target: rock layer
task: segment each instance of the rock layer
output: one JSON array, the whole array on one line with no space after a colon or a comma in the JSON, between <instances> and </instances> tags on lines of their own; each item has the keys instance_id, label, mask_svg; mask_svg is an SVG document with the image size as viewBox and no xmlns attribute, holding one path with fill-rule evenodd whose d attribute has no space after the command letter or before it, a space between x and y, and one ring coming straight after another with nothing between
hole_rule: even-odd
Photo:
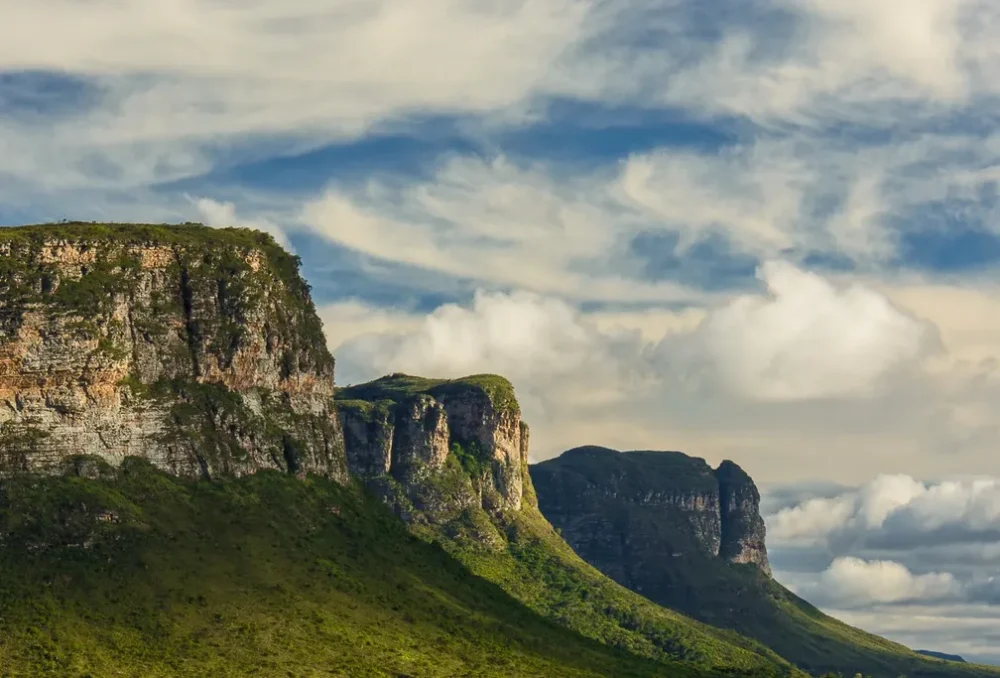
<instances>
[{"instance_id":1,"label":"rock layer","mask_svg":"<svg viewBox=\"0 0 1000 678\"><path fill-rule=\"evenodd\" d=\"M527 473L527 426L522 422L510 383L493 375L480 375L458 380L435 380L396 374L362 385L338 391L336 404L343 422L348 468L392 506L407 521L442 525L458 519L470 508L482 509L493 515L521 509Z\"/></svg>"},{"instance_id":2,"label":"rock layer","mask_svg":"<svg viewBox=\"0 0 1000 678\"><path fill-rule=\"evenodd\" d=\"M639 592L686 583L682 571L706 558L732 564L753 564L766 576L771 576L764 539L766 530L759 514L759 494L751 479L736 464L726 461L715 472L704 461L675 452L618 452L607 448L587 447L567 451L561 457L532 466L531 473L542 513L583 558L620 583Z\"/></svg>"},{"instance_id":3,"label":"rock layer","mask_svg":"<svg viewBox=\"0 0 1000 678\"><path fill-rule=\"evenodd\" d=\"M184 476L249 473L264 468L346 477L339 423L331 407L334 363L325 346L308 287L298 275L298 261L261 233L240 229L210 229L200 225L168 226L65 224L0 229L0 474L58 471L72 455L92 455L117 465L127 456L144 457L162 469Z\"/></svg>"}]
</instances>

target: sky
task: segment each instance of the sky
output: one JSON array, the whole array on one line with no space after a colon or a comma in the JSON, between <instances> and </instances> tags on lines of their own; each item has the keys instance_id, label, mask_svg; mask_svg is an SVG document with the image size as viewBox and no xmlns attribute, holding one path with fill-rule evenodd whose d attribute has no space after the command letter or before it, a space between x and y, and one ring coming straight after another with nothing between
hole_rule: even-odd
<instances>
[{"instance_id":1,"label":"sky","mask_svg":"<svg viewBox=\"0 0 1000 678\"><path fill-rule=\"evenodd\" d=\"M1000 661L1000 489L1000 429L1000 197L1000 5L989 0L237 0L0 0L0 225L64 219L245 225L268 231L302 257L344 386L396 371L442 376L498 371L513 380L532 433L532 458L541 461L576 445L683 450L711 461L733 458L764 487L777 576L850 622L905 642Z\"/></svg>"}]
</instances>

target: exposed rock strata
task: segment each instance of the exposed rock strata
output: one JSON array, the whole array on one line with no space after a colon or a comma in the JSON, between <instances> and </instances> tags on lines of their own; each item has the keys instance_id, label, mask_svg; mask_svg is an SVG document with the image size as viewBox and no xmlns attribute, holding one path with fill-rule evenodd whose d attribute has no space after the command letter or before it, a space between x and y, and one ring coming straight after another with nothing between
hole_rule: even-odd
<instances>
[{"instance_id":1,"label":"exposed rock strata","mask_svg":"<svg viewBox=\"0 0 1000 678\"><path fill-rule=\"evenodd\" d=\"M333 393L333 359L326 350L307 286L298 275L296 261L264 234L240 229L213 230L200 226L110 226L83 224L0 229L0 474L57 471L69 455L92 455L117 465L127 456L144 457L162 469L184 476L248 473L264 468L346 477L339 423L328 401Z\"/></svg>"},{"instance_id":2,"label":"exposed rock strata","mask_svg":"<svg viewBox=\"0 0 1000 678\"><path fill-rule=\"evenodd\" d=\"M454 381L424 379L405 375L392 375L374 382L340 391L337 404L343 423L349 470L384 498L406 521L442 525L460 518L469 509L482 509L493 515L520 509L526 489L528 428L521 419L508 381L487 374Z\"/></svg>"},{"instance_id":3,"label":"exposed rock strata","mask_svg":"<svg viewBox=\"0 0 1000 678\"><path fill-rule=\"evenodd\" d=\"M759 514L759 494L751 479L736 464L726 461L715 472L702 460L674 452L619 452L605 448L591 447L568 451L558 458L533 466L531 472L542 512L584 559L627 587L642 592L669 580L681 565L696 563L704 557L734 564L753 564L764 574L771 576L765 545L765 526Z\"/></svg>"}]
</instances>

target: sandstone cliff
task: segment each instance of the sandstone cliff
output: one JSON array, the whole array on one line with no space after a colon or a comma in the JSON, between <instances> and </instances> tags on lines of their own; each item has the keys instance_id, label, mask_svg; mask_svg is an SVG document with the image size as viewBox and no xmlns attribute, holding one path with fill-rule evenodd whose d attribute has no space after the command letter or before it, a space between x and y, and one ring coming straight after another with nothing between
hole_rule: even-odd
<instances>
[{"instance_id":1,"label":"sandstone cliff","mask_svg":"<svg viewBox=\"0 0 1000 678\"><path fill-rule=\"evenodd\" d=\"M711 558L734 564L753 564L764 574L771 576L764 540L764 524L759 514L759 494L751 479L733 462L724 462L715 472L704 461L675 452L619 452L599 446L572 449L558 458L535 465L531 470L542 513L585 560L629 588L645 593L677 579L677 586L687 586L678 566Z\"/></svg>"},{"instance_id":2,"label":"sandstone cliff","mask_svg":"<svg viewBox=\"0 0 1000 678\"><path fill-rule=\"evenodd\" d=\"M240 475L264 468L346 477L339 423L329 403L333 390L333 360L327 350L307 286L298 274L298 261L261 233L240 229L211 229L198 225L172 226L62 224L0 229L0 475L27 471L56 472L74 455L92 455L117 465L127 456L144 457L162 469L184 476Z\"/></svg>"},{"instance_id":3,"label":"sandstone cliff","mask_svg":"<svg viewBox=\"0 0 1000 678\"><path fill-rule=\"evenodd\" d=\"M438 380L394 374L364 385L338 390L336 404L342 420L349 469L408 522L446 525L467 516L469 509L483 510L491 515L520 510L526 489L528 429L522 420L510 383L494 375L479 375L456 380Z\"/></svg>"},{"instance_id":4,"label":"sandstone cliff","mask_svg":"<svg viewBox=\"0 0 1000 678\"><path fill-rule=\"evenodd\" d=\"M715 471L705 461L676 452L619 452L598 446L567 451L561 457L531 466L530 471L540 510L577 554L613 580L657 603L717 627L734 630L761 642L812 675L861 673L869 676L929 675L938 670L907 648L848 626L826 615L772 579L765 544L765 525L759 513L759 493L750 477L736 464L725 460Z\"/></svg>"}]
</instances>

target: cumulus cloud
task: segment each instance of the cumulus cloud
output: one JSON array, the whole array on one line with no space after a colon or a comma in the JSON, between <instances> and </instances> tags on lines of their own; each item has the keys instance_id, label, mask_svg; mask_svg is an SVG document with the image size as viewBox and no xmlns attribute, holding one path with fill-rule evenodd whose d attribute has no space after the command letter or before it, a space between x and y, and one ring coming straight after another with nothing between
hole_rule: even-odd
<instances>
[{"instance_id":1,"label":"cumulus cloud","mask_svg":"<svg viewBox=\"0 0 1000 678\"><path fill-rule=\"evenodd\" d=\"M929 327L892 306L884 296L860 286L838 289L822 278L784 262L771 261L758 271L768 290L768 297L743 296L709 315L697 332L700 343L711 357L722 380L737 393L751 399L784 400L871 395L882 377L899 366L915 361L924 352L930 337Z\"/></svg>"},{"instance_id":2,"label":"cumulus cloud","mask_svg":"<svg viewBox=\"0 0 1000 678\"><path fill-rule=\"evenodd\" d=\"M961 543L963 539L978 541L984 533L1000 530L1000 481L994 478L980 478L923 483L907 475L880 475L870 482L832 497L816 497L783 509L768 517L770 539L776 542L826 544L839 548L913 546L923 543Z\"/></svg>"},{"instance_id":3,"label":"cumulus cloud","mask_svg":"<svg viewBox=\"0 0 1000 678\"><path fill-rule=\"evenodd\" d=\"M828 568L819 576L817 584L812 593L822 602L834 602L839 606L862 606L877 603L892 603L942 600L956 597L961 594L962 588L958 581L949 573L932 573L915 575L903 565L890 561L868 561L853 557L842 557L834 560Z\"/></svg>"},{"instance_id":4,"label":"cumulus cloud","mask_svg":"<svg viewBox=\"0 0 1000 678\"><path fill-rule=\"evenodd\" d=\"M369 335L367 343L343 346L340 355L352 364L365 365L370 373L384 373L392 370L455 377L485 369L514 377L567 374L593 358L594 353L603 349L594 330L580 322L577 312L564 302L523 292L511 294L478 292L469 308L450 303L439 307L410 332Z\"/></svg>"},{"instance_id":5,"label":"cumulus cloud","mask_svg":"<svg viewBox=\"0 0 1000 678\"><path fill-rule=\"evenodd\" d=\"M899 310L871 288L838 285L794 267L783 265L771 269L787 277L767 294L745 296L696 311L582 311L579 305L539 293L482 291L467 302L446 304L428 314L380 308L354 300L324 308L341 383L360 381L398 370L443 376L496 371L512 377L527 417L538 432L532 449L537 459L547 458L577 444L599 443L621 448L682 449L714 461L737 457L760 482L772 482L815 477L828 481L857 482L877 472L888 474L863 492L830 492L812 502L785 502L773 534L805 539L845 533L842 525L877 526L922 488L900 472L943 473L960 463L971 472L984 472L991 466L983 452L995 443L991 421L958 416L1000 401L1000 390L983 387L982 372L956 373L947 356L934 355L934 370L921 357L932 328Z\"/></svg>"}]
</instances>

